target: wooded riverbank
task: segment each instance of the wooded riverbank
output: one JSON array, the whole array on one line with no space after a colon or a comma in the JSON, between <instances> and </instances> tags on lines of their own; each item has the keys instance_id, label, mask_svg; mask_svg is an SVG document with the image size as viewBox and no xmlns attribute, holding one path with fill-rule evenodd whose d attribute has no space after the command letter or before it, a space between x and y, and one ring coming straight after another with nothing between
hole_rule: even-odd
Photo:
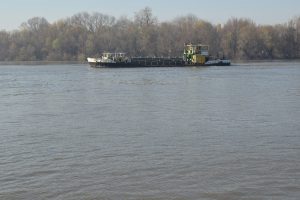
<instances>
[{"instance_id":1,"label":"wooded riverbank","mask_svg":"<svg viewBox=\"0 0 300 200\"><path fill-rule=\"evenodd\" d=\"M71 17L63 19L50 23L44 18L40 17L33 17L26 22L22 23L19 29L14 31L0 31L0 61L54 61L58 60L65 61L85 61L86 57L98 57L103 51L118 52L124 52L131 56L154 56L158 57L165 56L177 57L182 55L182 48L185 43L200 43L209 45L211 55L220 56L224 55L231 59L243 60L280 59L300 59L300 17L296 17L283 24L271 25L258 25L250 19L245 19L231 18L224 24L213 24L198 18L194 15L183 16L167 22L160 22L152 13L151 8L146 8L136 13L133 19L125 17L116 18L112 16L96 13L90 14L86 12L76 14Z\"/></svg>"}]
</instances>

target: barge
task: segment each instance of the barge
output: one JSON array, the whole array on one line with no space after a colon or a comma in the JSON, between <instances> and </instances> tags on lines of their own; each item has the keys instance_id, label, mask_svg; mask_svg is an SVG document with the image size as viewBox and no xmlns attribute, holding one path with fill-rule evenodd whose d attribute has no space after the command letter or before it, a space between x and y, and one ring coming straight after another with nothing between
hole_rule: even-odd
<instances>
[{"instance_id":1,"label":"barge","mask_svg":"<svg viewBox=\"0 0 300 200\"><path fill-rule=\"evenodd\" d=\"M228 66L232 63L230 60L223 58L222 59L218 58L213 58L209 56L208 49L209 49L208 45L200 45L202 44L195 45L189 44L184 47L183 57L129 57L124 53L103 53L101 58L86 58L91 67L100 67L98 68L106 67L110 68L114 67L118 68L129 67L174 67L197 66Z\"/></svg>"}]
</instances>

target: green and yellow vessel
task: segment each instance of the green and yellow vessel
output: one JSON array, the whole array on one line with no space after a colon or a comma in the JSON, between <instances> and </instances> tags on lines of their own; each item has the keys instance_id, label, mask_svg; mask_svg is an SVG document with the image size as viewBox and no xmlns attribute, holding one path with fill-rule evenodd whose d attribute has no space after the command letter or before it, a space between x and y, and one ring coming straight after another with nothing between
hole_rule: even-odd
<instances>
[{"instance_id":1,"label":"green and yellow vessel","mask_svg":"<svg viewBox=\"0 0 300 200\"><path fill-rule=\"evenodd\" d=\"M209 46L200 44L195 45L189 44L184 46L183 57L140 57L127 57L125 53L103 53L101 58L87 58L88 63L93 67L174 67L195 66L227 66L231 64L230 60L223 58L222 59L218 58L212 59L209 55Z\"/></svg>"}]
</instances>

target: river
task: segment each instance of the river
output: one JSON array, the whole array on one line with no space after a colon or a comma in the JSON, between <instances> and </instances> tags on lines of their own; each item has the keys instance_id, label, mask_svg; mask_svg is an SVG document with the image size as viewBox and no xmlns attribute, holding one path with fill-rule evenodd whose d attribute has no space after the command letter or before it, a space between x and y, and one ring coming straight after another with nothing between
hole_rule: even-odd
<instances>
[{"instance_id":1,"label":"river","mask_svg":"<svg viewBox=\"0 0 300 200\"><path fill-rule=\"evenodd\" d=\"M120 69L97 69L84 65L0 65L0 199L10 200L19 199L37 200L42 199L68 200L75 199L141 199L145 200L176 199L199 199L210 200L247 199L297 200L300 195L300 62L258 62L231 65L227 67L134 68Z\"/></svg>"}]
</instances>

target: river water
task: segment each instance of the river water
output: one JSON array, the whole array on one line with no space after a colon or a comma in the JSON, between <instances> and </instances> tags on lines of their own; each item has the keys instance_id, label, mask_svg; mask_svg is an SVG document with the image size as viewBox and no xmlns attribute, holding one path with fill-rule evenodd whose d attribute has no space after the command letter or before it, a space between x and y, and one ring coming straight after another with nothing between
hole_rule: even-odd
<instances>
[{"instance_id":1,"label":"river water","mask_svg":"<svg viewBox=\"0 0 300 200\"><path fill-rule=\"evenodd\" d=\"M300 63L292 62L238 64L226 67L148 68L118 69L95 69L85 65L52 65L0 66L0 199L38 199L70 200L75 199L145 199L157 200L164 199L196 199L213 200L242 199L299 199L300 195Z\"/></svg>"}]
</instances>

